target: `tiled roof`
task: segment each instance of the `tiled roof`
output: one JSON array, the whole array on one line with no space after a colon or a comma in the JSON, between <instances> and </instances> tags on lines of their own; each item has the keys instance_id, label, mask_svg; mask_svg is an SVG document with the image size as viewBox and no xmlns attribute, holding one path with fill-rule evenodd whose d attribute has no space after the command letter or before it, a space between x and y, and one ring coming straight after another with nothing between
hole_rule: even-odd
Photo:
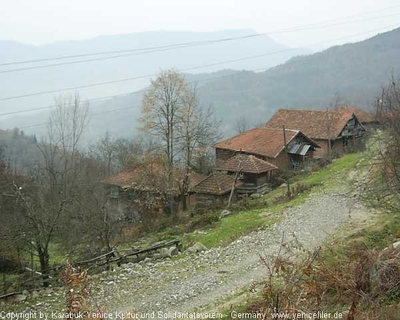
<instances>
[{"instance_id":1,"label":"tiled roof","mask_svg":"<svg viewBox=\"0 0 400 320\"><path fill-rule=\"evenodd\" d=\"M160 163L151 162L152 163L143 164L131 170L122 172L103 181L108 184L119 186L124 189L137 189L157 192L167 188L168 180L167 170L165 166ZM183 180L185 174L183 169L174 168L174 187L175 193L178 193L179 185ZM189 175L189 189L202 180L206 178L206 175L199 174L192 171Z\"/></svg>"},{"instance_id":2,"label":"tiled roof","mask_svg":"<svg viewBox=\"0 0 400 320\"><path fill-rule=\"evenodd\" d=\"M284 148L284 142L283 129L260 127L245 132L231 138L215 144L214 148L226 149L246 153L255 154L271 158L275 158ZM304 135L298 130L291 130L286 129L286 142L289 143L296 135L300 134ZM310 139L310 143L317 147L319 146Z\"/></svg>"},{"instance_id":3,"label":"tiled roof","mask_svg":"<svg viewBox=\"0 0 400 320\"><path fill-rule=\"evenodd\" d=\"M119 186L123 188L129 187L131 185L133 181L136 181L140 179L140 177L137 171L135 170L131 170L129 171L125 171L118 174L110 177L107 179L102 182L104 182L108 184Z\"/></svg>"},{"instance_id":4,"label":"tiled roof","mask_svg":"<svg viewBox=\"0 0 400 320\"><path fill-rule=\"evenodd\" d=\"M193 172L192 171L189 175L189 190L192 190L195 185L196 185L203 180L207 178L207 175L197 173Z\"/></svg>"},{"instance_id":5,"label":"tiled roof","mask_svg":"<svg viewBox=\"0 0 400 320\"><path fill-rule=\"evenodd\" d=\"M284 126L289 129L299 130L312 139L334 139L338 137L347 123L353 116L352 112L323 111L315 110L297 110L279 109L266 124L266 127L271 128L281 128Z\"/></svg>"},{"instance_id":6,"label":"tiled roof","mask_svg":"<svg viewBox=\"0 0 400 320\"><path fill-rule=\"evenodd\" d=\"M356 107L348 105L342 105L344 106L339 106L333 110L343 112L350 112L354 113L358 120L363 124L375 122L376 120L372 114L366 111Z\"/></svg>"},{"instance_id":7,"label":"tiled roof","mask_svg":"<svg viewBox=\"0 0 400 320\"><path fill-rule=\"evenodd\" d=\"M103 181L104 183L118 186L126 190L129 189L156 192L162 192L166 190L168 185L168 181L166 168L162 164L155 162L151 162L140 165L135 168L131 170L124 171ZM177 193L178 185L177 187L178 178L175 174L174 179L174 185L175 193Z\"/></svg>"},{"instance_id":8,"label":"tiled roof","mask_svg":"<svg viewBox=\"0 0 400 320\"><path fill-rule=\"evenodd\" d=\"M249 173L257 173L257 174L266 172L278 169L276 166L268 162L258 158L253 155L241 154L237 154L217 167L216 170L225 171L237 172L238 170L242 172Z\"/></svg>"},{"instance_id":9,"label":"tiled roof","mask_svg":"<svg viewBox=\"0 0 400 320\"><path fill-rule=\"evenodd\" d=\"M234 178L233 176L217 172L210 175L195 186L194 185L193 191L196 193L212 194L217 195L222 195L227 193L231 191L232 186L234 182ZM234 188L241 186L244 182L237 180Z\"/></svg>"}]
</instances>

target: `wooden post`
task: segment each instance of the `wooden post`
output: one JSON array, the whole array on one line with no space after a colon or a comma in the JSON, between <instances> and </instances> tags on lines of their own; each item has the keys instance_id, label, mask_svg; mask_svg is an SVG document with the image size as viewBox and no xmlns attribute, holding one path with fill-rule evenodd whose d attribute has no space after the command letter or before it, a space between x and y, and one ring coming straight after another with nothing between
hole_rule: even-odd
<instances>
[{"instance_id":1,"label":"wooden post","mask_svg":"<svg viewBox=\"0 0 400 320\"><path fill-rule=\"evenodd\" d=\"M284 144L284 148L288 162L288 165L286 169L287 170L286 174L287 192L287 193L290 198L290 185L289 172L290 158L288 153L287 144L285 128L284 124L283 127L283 134Z\"/></svg>"},{"instance_id":2,"label":"wooden post","mask_svg":"<svg viewBox=\"0 0 400 320\"><path fill-rule=\"evenodd\" d=\"M326 109L327 115L326 120L327 120L326 124L327 128L328 142L328 161L330 162L332 161L331 150L331 142L330 131L329 114L329 110L328 108Z\"/></svg>"},{"instance_id":3,"label":"wooden post","mask_svg":"<svg viewBox=\"0 0 400 320\"><path fill-rule=\"evenodd\" d=\"M233 182L230 194L228 201L227 208L229 208L230 207L234 192L236 183L240 173L242 169L241 165L241 161L239 161L237 169L237 172L235 173L235 177Z\"/></svg>"}]
</instances>

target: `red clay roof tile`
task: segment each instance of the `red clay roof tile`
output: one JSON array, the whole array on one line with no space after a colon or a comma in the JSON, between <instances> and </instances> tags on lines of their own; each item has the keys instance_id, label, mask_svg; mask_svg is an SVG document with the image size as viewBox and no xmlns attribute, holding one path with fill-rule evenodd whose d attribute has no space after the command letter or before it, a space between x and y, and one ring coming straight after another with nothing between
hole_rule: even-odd
<instances>
[{"instance_id":1,"label":"red clay roof tile","mask_svg":"<svg viewBox=\"0 0 400 320\"><path fill-rule=\"evenodd\" d=\"M226 140L219 142L214 145L214 148L226 149L246 153L254 154L268 157L269 158L274 158L278 156L280 152L284 150L284 137L282 128L276 128L258 127ZM289 143L297 134L305 135L298 130L286 129L286 143ZM313 146L320 147L316 143L307 137Z\"/></svg>"},{"instance_id":2,"label":"red clay roof tile","mask_svg":"<svg viewBox=\"0 0 400 320\"><path fill-rule=\"evenodd\" d=\"M297 110L279 109L266 124L266 127L271 128L280 128L284 126L289 129L299 130L312 139L336 139L340 134L347 123L353 116L352 112L323 111L317 110Z\"/></svg>"},{"instance_id":3,"label":"red clay roof tile","mask_svg":"<svg viewBox=\"0 0 400 320\"><path fill-rule=\"evenodd\" d=\"M203 180L195 186L194 185L193 191L196 193L211 194L218 195L222 195L227 193L231 191L232 186L234 182L234 177L230 175L224 174L219 172L215 172L207 177L207 178ZM234 188L241 186L244 182L237 180Z\"/></svg>"},{"instance_id":4,"label":"red clay roof tile","mask_svg":"<svg viewBox=\"0 0 400 320\"><path fill-rule=\"evenodd\" d=\"M253 155L241 154L237 154L226 161L218 166L217 166L216 170L225 171L238 172L238 171L246 173L256 173L258 174L279 169L276 166L268 162L258 158Z\"/></svg>"},{"instance_id":5,"label":"red clay roof tile","mask_svg":"<svg viewBox=\"0 0 400 320\"><path fill-rule=\"evenodd\" d=\"M167 188L168 183L167 170L163 164L155 162L151 162L140 165L132 170L124 171L114 176L108 178L104 182L108 184L119 186L125 189L135 189L159 192ZM175 193L178 193L179 185L183 180L185 174L184 170L178 168L174 168L174 185ZM207 177L208 176L199 173L191 172L189 175L189 189Z\"/></svg>"},{"instance_id":6,"label":"red clay roof tile","mask_svg":"<svg viewBox=\"0 0 400 320\"><path fill-rule=\"evenodd\" d=\"M335 108L334 111L343 112L350 112L354 113L358 120L363 124L375 122L376 120L372 114L366 111L356 107L349 105L343 105Z\"/></svg>"}]
</instances>

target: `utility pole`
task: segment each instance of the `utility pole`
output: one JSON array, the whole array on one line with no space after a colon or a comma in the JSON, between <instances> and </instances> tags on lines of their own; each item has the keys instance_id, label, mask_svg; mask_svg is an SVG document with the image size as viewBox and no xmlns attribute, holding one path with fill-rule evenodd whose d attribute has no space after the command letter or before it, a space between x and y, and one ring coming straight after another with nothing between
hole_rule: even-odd
<instances>
[{"instance_id":1,"label":"utility pole","mask_svg":"<svg viewBox=\"0 0 400 320\"><path fill-rule=\"evenodd\" d=\"M284 144L284 148L288 162L288 164L286 170L286 175L287 193L290 198L290 183L289 174L290 158L288 153L287 144L285 128L284 124L283 126L283 134Z\"/></svg>"},{"instance_id":2,"label":"utility pole","mask_svg":"<svg viewBox=\"0 0 400 320\"><path fill-rule=\"evenodd\" d=\"M327 108L326 110L327 114L326 119L326 123L328 139L328 161L330 162L332 161L331 152L331 142L330 131L329 114L329 109Z\"/></svg>"},{"instance_id":3,"label":"utility pole","mask_svg":"<svg viewBox=\"0 0 400 320\"><path fill-rule=\"evenodd\" d=\"M232 184L230 195L228 201L227 208L229 208L231 204L232 199L233 197L236 184L237 181L242 171L241 161L239 160L237 168L235 175L234 180Z\"/></svg>"}]
</instances>

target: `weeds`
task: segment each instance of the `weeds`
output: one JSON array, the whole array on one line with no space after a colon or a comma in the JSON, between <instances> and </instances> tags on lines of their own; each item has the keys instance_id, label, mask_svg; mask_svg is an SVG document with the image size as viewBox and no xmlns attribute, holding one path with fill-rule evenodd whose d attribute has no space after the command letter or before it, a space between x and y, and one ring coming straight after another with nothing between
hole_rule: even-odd
<instances>
[{"instance_id":1,"label":"weeds","mask_svg":"<svg viewBox=\"0 0 400 320\"><path fill-rule=\"evenodd\" d=\"M68 264L60 273L59 277L64 283L66 287L65 295L66 297L66 305L67 311L72 316L69 318L78 319L89 319L89 314L93 311L91 306L87 302L90 292L87 271L79 267L75 268Z\"/></svg>"},{"instance_id":2,"label":"weeds","mask_svg":"<svg viewBox=\"0 0 400 320\"><path fill-rule=\"evenodd\" d=\"M252 303L248 306L246 312L264 313L265 319L275 319L274 314L286 314L294 319L298 313L317 313L322 310L329 310L342 313L345 319L381 319L375 311L381 308L387 310L387 303L391 303L399 300L400 284L400 248L389 247L381 251L370 249L361 244L357 245L353 244L346 248L338 248L332 247L318 248L311 252L302 247L294 237L291 241L286 243L282 240L277 254L271 257L265 256L259 257L266 270L266 278L263 284L263 292L262 299ZM393 317L387 319L399 319Z\"/></svg>"}]
</instances>

